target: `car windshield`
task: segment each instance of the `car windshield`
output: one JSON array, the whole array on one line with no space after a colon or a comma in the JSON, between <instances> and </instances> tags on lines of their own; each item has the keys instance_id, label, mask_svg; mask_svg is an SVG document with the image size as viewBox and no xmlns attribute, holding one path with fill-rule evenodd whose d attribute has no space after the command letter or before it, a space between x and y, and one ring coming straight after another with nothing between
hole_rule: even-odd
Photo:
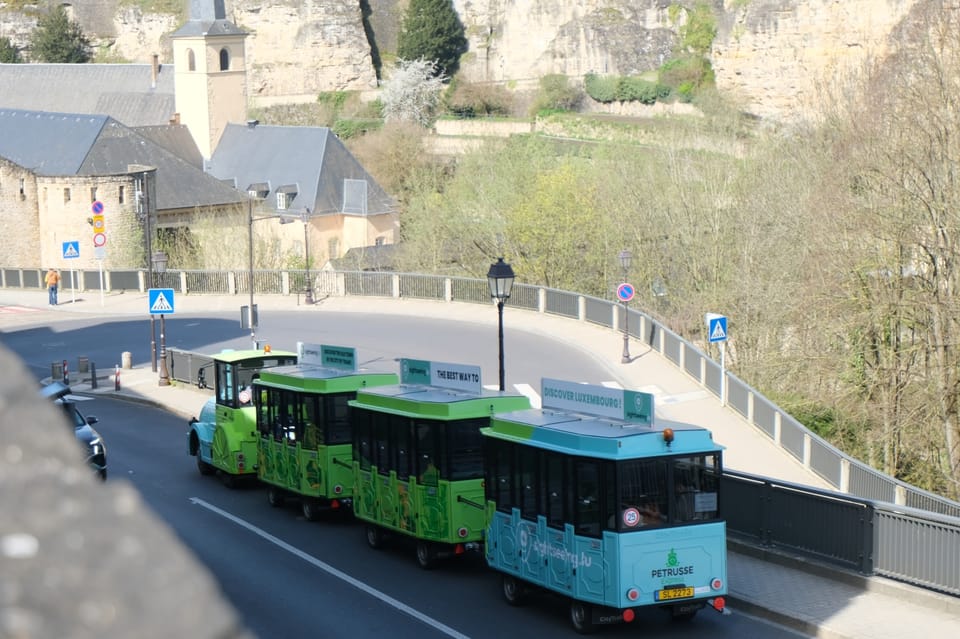
<instances>
[{"instance_id":1,"label":"car windshield","mask_svg":"<svg viewBox=\"0 0 960 639\"><path fill-rule=\"evenodd\" d=\"M72 424L74 428L80 428L86 424L85 420L72 402L62 402L61 404L68 421Z\"/></svg>"}]
</instances>

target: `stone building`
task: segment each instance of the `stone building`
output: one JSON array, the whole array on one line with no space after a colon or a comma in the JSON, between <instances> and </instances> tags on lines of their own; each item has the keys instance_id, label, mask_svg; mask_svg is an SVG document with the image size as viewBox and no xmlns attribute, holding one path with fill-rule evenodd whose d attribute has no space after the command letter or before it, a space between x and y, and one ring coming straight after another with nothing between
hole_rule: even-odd
<instances>
[{"instance_id":1,"label":"stone building","mask_svg":"<svg viewBox=\"0 0 960 639\"><path fill-rule=\"evenodd\" d=\"M304 256L313 265L321 265L355 247L396 241L396 205L326 127L257 127L246 121L247 93L245 40L249 35L225 18L223 0L191 0L189 21L172 34L174 65L162 65L155 55L152 64L86 65L0 64L0 222L24 230L19 236L0 236L0 266L92 268L101 260L110 268L145 267L151 239L163 228L190 228L200 214L246 226L248 216L301 220L302 232L291 226L249 227L279 238L286 252ZM103 205L108 241L94 247L91 208L95 200ZM65 257L77 241L80 258Z\"/></svg>"}]
</instances>

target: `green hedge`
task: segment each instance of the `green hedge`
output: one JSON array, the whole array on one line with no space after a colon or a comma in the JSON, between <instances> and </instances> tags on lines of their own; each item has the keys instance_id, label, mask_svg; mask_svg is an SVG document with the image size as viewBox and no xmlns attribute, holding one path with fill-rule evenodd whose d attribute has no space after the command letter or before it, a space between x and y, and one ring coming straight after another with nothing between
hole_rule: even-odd
<instances>
[{"instance_id":1,"label":"green hedge","mask_svg":"<svg viewBox=\"0 0 960 639\"><path fill-rule=\"evenodd\" d=\"M585 78L585 89L587 94L596 101L603 103L609 103L615 101L638 101L644 104L652 104L659 100L663 100L669 97L671 93L670 87L656 82L652 82L635 76L601 76L594 74L587 74Z\"/></svg>"}]
</instances>

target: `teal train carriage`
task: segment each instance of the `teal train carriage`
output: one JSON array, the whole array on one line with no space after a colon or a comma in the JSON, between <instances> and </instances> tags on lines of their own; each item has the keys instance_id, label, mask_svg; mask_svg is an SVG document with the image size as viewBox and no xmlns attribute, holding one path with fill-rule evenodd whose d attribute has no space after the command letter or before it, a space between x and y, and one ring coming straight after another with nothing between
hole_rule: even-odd
<instances>
[{"instance_id":1,"label":"teal train carriage","mask_svg":"<svg viewBox=\"0 0 960 639\"><path fill-rule=\"evenodd\" d=\"M263 370L253 386L259 436L257 472L259 479L268 486L268 500L272 506L281 507L288 495L299 499L304 517L310 521L317 519L322 511L350 505L353 487L351 437L348 403L360 389L398 383L398 376L394 373L358 370L355 349L328 345L300 345L300 364Z\"/></svg>"},{"instance_id":2,"label":"teal train carriage","mask_svg":"<svg viewBox=\"0 0 960 639\"><path fill-rule=\"evenodd\" d=\"M399 385L361 389L350 403L353 431L354 516L365 522L368 545L379 549L389 535L396 535L415 540L417 563L424 568L433 568L438 558L458 554L480 546L486 523L485 516L481 427L489 425L490 417L496 413L526 409L531 405L524 395L482 389L479 367L403 359Z\"/></svg>"},{"instance_id":3,"label":"teal train carriage","mask_svg":"<svg viewBox=\"0 0 960 639\"><path fill-rule=\"evenodd\" d=\"M205 476L218 472L225 485L233 487L238 479L255 477L258 441L251 383L263 370L297 363L297 353L274 350L267 345L263 350L225 350L213 356L214 396L202 408L199 416L190 419L187 435L188 453L196 457L199 472Z\"/></svg>"},{"instance_id":4,"label":"teal train carriage","mask_svg":"<svg viewBox=\"0 0 960 639\"><path fill-rule=\"evenodd\" d=\"M719 518L722 449L705 428L680 423L654 423L652 395L543 378L542 387L543 408L494 415L488 428L483 428L488 526L485 548L486 563L501 573L503 596L511 605L518 605L532 588L541 588L570 598L570 619L577 632L588 633L598 625L631 622L640 606L659 606L668 609L675 619L689 620L706 604L723 613L727 588L725 522Z\"/></svg>"}]
</instances>

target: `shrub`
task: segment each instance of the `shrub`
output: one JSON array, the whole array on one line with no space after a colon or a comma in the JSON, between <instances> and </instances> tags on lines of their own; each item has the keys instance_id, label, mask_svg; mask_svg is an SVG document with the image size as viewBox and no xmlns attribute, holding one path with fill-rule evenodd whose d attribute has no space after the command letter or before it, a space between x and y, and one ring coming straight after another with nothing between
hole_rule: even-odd
<instances>
[{"instance_id":1,"label":"shrub","mask_svg":"<svg viewBox=\"0 0 960 639\"><path fill-rule=\"evenodd\" d=\"M578 88L570 85L567 76L558 74L551 74L541 78L539 91L532 107L534 114L545 110L552 111L568 111L576 109L582 100L583 92Z\"/></svg>"},{"instance_id":2,"label":"shrub","mask_svg":"<svg viewBox=\"0 0 960 639\"><path fill-rule=\"evenodd\" d=\"M600 76L592 73L586 75L584 81L585 91L593 100L603 103L610 103L617 99L616 95L618 82L618 78L614 76Z\"/></svg>"},{"instance_id":3,"label":"shrub","mask_svg":"<svg viewBox=\"0 0 960 639\"><path fill-rule=\"evenodd\" d=\"M508 90L502 86L491 84L478 84L458 82L453 82L445 98L445 104L448 111L460 117L491 116L505 116L510 114L512 105L512 96Z\"/></svg>"},{"instance_id":4,"label":"shrub","mask_svg":"<svg viewBox=\"0 0 960 639\"><path fill-rule=\"evenodd\" d=\"M338 137L345 140L377 130L382 126L382 120L360 119L351 119L343 118L335 121L331 129Z\"/></svg>"}]
</instances>

